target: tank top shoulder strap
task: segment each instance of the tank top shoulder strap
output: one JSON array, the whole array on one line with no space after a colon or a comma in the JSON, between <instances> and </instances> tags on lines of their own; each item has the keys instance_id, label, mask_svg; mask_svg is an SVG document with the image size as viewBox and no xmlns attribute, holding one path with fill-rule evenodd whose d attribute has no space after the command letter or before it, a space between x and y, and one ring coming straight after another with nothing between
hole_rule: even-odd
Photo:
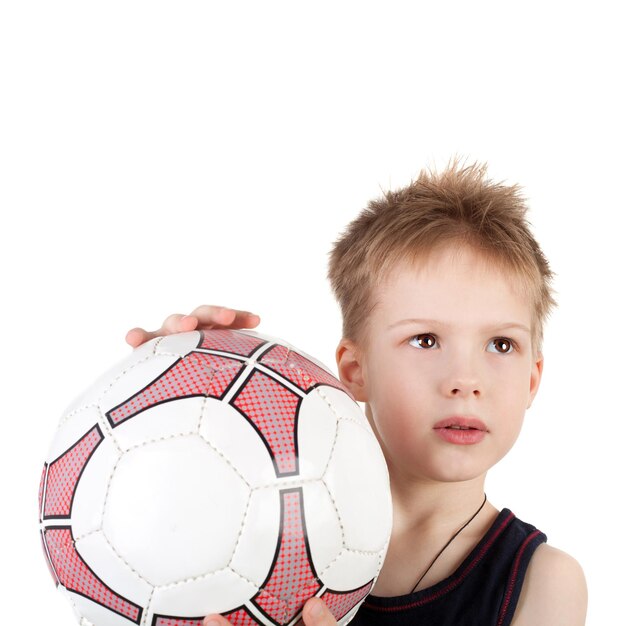
<instances>
[{"instance_id":1,"label":"tank top shoulder strap","mask_svg":"<svg viewBox=\"0 0 626 626\"><path fill-rule=\"evenodd\" d=\"M524 579L532 556L539 545L547 541L546 535L535 527L515 517L509 526L509 530L503 538L510 547L515 549L511 560L502 598L502 601L498 615L497 626L510 626L518 603Z\"/></svg>"}]
</instances>

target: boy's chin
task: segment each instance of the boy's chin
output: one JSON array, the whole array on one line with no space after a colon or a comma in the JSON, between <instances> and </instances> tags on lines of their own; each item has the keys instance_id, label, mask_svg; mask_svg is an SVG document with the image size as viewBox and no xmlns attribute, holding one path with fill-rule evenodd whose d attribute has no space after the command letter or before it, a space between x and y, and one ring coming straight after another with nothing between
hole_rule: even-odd
<instances>
[{"instance_id":1,"label":"boy's chin","mask_svg":"<svg viewBox=\"0 0 626 626\"><path fill-rule=\"evenodd\" d=\"M441 473L435 478L438 482L447 483L456 483L480 480L484 480L487 472L486 470L482 472L473 472L468 470L468 471L449 472Z\"/></svg>"},{"instance_id":2,"label":"boy's chin","mask_svg":"<svg viewBox=\"0 0 626 626\"><path fill-rule=\"evenodd\" d=\"M466 459L461 462L454 463L450 462L446 463L433 463L426 471L429 479L436 482L449 483L454 483L472 481L485 478L487 471L492 467L484 462L470 462Z\"/></svg>"}]
</instances>

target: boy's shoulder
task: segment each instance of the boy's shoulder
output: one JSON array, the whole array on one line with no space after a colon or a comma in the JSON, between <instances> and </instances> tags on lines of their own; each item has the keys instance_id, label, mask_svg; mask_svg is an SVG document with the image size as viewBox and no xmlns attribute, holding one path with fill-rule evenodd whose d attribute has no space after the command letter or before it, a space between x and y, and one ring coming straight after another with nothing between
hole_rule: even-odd
<instances>
[{"instance_id":1,"label":"boy's shoulder","mask_svg":"<svg viewBox=\"0 0 626 626\"><path fill-rule=\"evenodd\" d=\"M519 600L511 626L553 626L562 625L573 626L584 625L587 606L587 588L584 573L579 563L570 555L543 542L535 551L530 561L524 580Z\"/></svg>"}]
</instances>

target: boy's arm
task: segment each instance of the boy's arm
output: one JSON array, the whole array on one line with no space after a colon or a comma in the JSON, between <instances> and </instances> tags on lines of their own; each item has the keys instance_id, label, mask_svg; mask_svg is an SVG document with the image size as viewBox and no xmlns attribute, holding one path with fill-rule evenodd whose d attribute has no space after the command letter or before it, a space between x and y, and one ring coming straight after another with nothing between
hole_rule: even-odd
<instances>
[{"instance_id":1,"label":"boy's arm","mask_svg":"<svg viewBox=\"0 0 626 626\"><path fill-rule=\"evenodd\" d=\"M542 544L537 548L530 561L524 580L519 600L511 626L584 626L587 607L587 588L583 570L577 561L566 553L546 544Z\"/></svg>"}]
</instances>

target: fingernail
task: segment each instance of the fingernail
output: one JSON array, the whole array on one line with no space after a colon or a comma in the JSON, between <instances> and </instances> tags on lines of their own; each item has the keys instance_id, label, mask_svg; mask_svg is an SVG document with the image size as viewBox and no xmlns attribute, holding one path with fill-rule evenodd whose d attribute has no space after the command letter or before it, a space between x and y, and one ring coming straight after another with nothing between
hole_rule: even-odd
<instances>
[{"instance_id":1,"label":"fingernail","mask_svg":"<svg viewBox=\"0 0 626 626\"><path fill-rule=\"evenodd\" d=\"M215 619L211 619L207 621L204 621L204 625L202 626L219 626L219 621Z\"/></svg>"}]
</instances>

